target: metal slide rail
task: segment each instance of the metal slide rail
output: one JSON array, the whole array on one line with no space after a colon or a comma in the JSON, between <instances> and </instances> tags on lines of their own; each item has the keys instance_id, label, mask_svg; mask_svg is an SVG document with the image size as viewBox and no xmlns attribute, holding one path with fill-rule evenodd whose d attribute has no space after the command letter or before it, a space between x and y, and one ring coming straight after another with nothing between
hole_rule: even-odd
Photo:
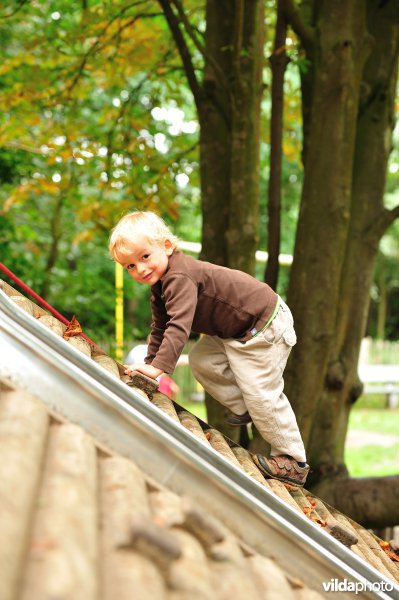
<instances>
[{"instance_id":1,"label":"metal slide rail","mask_svg":"<svg viewBox=\"0 0 399 600\"><path fill-rule=\"evenodd\" d=\"M132 389L117 379L22 310L0 290L0 375L38 397L51 409L80 425L98 441L133 461L150 476L179 494L188 493L257 551L267 556L272 555L291 576L301 578L307 585L324 593L323 585L333 580L357 582L366 588L358 594L359 598L399 599L399 588L374 568L306 518L295 511L271 492L203 443ZM353 597L353 592L340 592L343 598ZM392 591L381 591L381 584Z\"/></svg>"}]
</instances>

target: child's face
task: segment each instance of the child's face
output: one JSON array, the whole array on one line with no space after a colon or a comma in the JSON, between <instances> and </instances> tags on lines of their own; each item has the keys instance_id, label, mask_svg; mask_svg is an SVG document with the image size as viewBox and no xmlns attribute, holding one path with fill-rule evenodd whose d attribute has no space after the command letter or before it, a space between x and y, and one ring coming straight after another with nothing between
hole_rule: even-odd
<instances>
[{"instance_id":1,"label":"child's face","mask_svg":"<svg viewBox=\"0 0 399 600\"><path fill-rule=\"evenodd\" d=\"M130 245L126 252L118 254L118 260L133 278L136 281L141 284L153 285L159 281L167 269L169 256L173 253L172 243L168 240L160 244L149 240L144 236L139 235Z\"/></svg>"}]
</instances>

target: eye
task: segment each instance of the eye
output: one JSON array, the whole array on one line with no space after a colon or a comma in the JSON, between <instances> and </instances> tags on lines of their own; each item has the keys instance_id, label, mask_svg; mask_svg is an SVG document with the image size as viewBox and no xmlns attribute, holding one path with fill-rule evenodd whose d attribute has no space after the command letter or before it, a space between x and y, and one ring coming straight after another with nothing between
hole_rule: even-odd
<instances>
[{"instance_id":1,"label":"eye","mask_svg":"<svg viewBox=\"0 0 399 600\"><path fill-rule=\"evenodd\" d=\"M134 264L128 264L130 265L126 265L128 266L126 267L128 271L134 268Z\"/></svg>"},{"instance_id":2,"label":"eye","mask_svg":"<svg viewBox=\"0 0 399 600\"><path fill-rule=\"evenodd\" d=\"M147 260L150 256L150 254L144 254L142 258L145 260Z\"/></svg>"}]
</instances>

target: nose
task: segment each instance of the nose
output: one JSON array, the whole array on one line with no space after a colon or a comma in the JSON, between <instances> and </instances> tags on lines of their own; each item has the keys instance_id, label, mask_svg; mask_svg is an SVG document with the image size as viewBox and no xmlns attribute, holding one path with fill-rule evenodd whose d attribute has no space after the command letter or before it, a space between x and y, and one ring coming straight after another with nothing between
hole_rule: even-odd
<instances>
[{"instance_id":1,"label":"nose","mask_svg":"<svg viewBox=\"0 0 399 600\"><path fill-rule=\"evenodd\" d=\"M145 265L139 262L138 262L136 266L136 270L139 275L142 275L144 273L145 269Z\"/></svg>"}]
</instances>

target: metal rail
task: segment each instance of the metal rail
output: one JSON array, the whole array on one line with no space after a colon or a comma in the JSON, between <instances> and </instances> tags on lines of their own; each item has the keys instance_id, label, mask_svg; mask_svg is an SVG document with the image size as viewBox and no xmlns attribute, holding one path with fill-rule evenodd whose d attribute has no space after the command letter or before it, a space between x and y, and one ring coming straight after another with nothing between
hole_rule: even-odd
<instances>
[{"instance_id":1,"label":"metal rail","mask_svg":"<svg viewBox=\"0 0 399 600\"><path fill-rule=\"evenodd\" d=\"M179 494L188 494L216 516L239 537L262 554L273 557L291 576L301 578L306 584L324 594L323 584L335 580L358 583L366 589L357 594L359 598L399 599L399 586L392 588L392 582L370 565L281 500L215 451L198 440L189 432L137 393L20 309L0 289L0 374L38 397L59 414L80 425L102 444L131 459L150 476ZM342 592L342 598L352 598L353 592ZM382 591L380 586L385 586L389 591Z\"/></svg>"}]
</instances>

